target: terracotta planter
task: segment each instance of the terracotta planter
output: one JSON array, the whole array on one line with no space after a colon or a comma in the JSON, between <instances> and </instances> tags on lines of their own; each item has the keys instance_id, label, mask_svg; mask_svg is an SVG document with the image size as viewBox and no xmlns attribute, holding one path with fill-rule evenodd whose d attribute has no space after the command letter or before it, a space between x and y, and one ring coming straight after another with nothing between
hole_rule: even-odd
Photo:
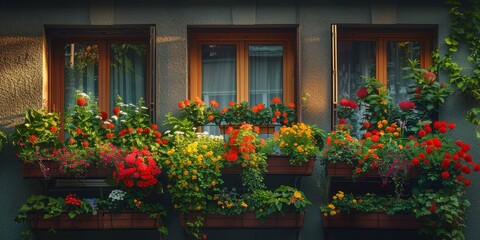
<instances>
[{"instance_id":1,"label":"terracotta planter","mask_svg":"<svg viewBox=\"0 0 480 240\"><path fill-rule=\"evenodd\" d=\"M373 212L365 213L356 212L349 214L338 214L334 216L323 216L322 222L323 228L345 228L368 229L420 229L422 226L422 220L417 218L413 215L406 214L388 215L384 212Z\"/></svg>"},{"instance_id":2,"label":"terracotta planter","mask_svg":"<svg viewBox=\"0 0 480 240\"><path fill-rule=\"evenodd\" d=\"M87 214L81 214L72 219L66 214L62 214L57 217L49 219L44 219L43 217L44 213L33 213L28 215L27 223L32 230L46 230L50 229L63 230L75 229L79 230L86 229L154 229L158 227L160 223L160 215L158 214L157 218L151 218L148 213L134 212L111 213L107 211L99 211L97 215Z\"/></svg>"},{"instance_id":3,"label":"terracotta planter","mask_svg":"<svg viewBox=\"0 0 480 240\"><path fill-rule=\"evenodd\" d=\"M345 162L339 162L335 163L327 162L326 168L326 172L327 176L336 177L348 178L352 178L352 175L354 170L354 166ZM379 178L381 177L376 169L372 169L374 170L368 170L370 171L360 173L359 178ZM410 177L411 178L415 178L420 174L418 168L412 168L409 173Z\"/></svg>"},{"instance_id":4,"label":"terracotta planter","mask_svg":"<svg viewBox=\"0 0 480 240\"><path fill-rule=\"evenodd\" d=\"M267 124L269 125L260 125L256 127L259 127L259 134L273 134L275 131L275 127L280 125ZM219 125L220 132L221 134L225 134L227 132L228 128L232 127L233 129L237 129L241 126L239 125Z\"/></svg>"},{"instance_id":5,"label":"terracotta planter","mask_svg":"<svg viewBox=\"0 0 480 240\"><path fill-rule=\"evenodd\" d=\"M66 175L59 170L59 166L57 162L53 161L43 161L44 167L50 170L44 174L41 169L38 163L21 163L21 170L23 178L43 178L47 177L56 178L74 178L75 176ZM91 166L87 168L87 172L85 176L80 176L87 178L107 178L112 176L113 169L102 167Z\"/></svg>"},{"instance_id":6,"label":"terracotta planter","mask_svg":"<svg viewBox=\"0 0 480 240\"><path fill-rule=\"evenodd\" d=\"M203 214L199 212L192 212L194 213L180 214L180 223L183 228L185 226L185 222L190 221L192 222L197 220L197 216L201 216L204 217L203 227L207 228L301 228L303 225L303 220L304 216L303 213L298 213L288 212L283 215L280 213L276 213L269 215L263 223L255 217L255 213L251 212L247 212L239 215L230 215L208 214Z\"/></svg>"},{"instance_id":7,"label":"terracotta planter","mask_svg":"<svg viewBox=\"0 0 480 240\"><path fill-rule=\"evenodd\" d=\"M267 172L264 174L275 175L312 175L314 167L314 162L315 158L313 157L306 163L299 166L297 165L291 165L289 161L290 157L287 155L267 155ZM237 166L229 167L224 168L222 172L224 174L241 174L241 166Z\"/></svg>"}]
</instances>

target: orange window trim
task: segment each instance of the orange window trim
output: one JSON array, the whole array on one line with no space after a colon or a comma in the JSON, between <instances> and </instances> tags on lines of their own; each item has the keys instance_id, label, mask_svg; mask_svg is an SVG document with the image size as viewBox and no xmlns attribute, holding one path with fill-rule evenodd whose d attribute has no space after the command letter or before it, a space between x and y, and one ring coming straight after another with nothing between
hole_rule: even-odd
<instances>
[{"instance_id":1,"label":"orange window trim","mask_svg":"<svg viewBox=\"0 0 480 240\"><path fill-rule=\"evenodd\" d=\"M248 65L248 45L253 44L278 45L282 45L284 49L283 64L283 98L284 102L295 102L295 77L294 46L296 37L294 33L204 33L197 32L189 34L189 90L189 98L202 97L202 69L201 46L205 44L230 44L236 46L237 56L237 102L248 101L249 96Z\"/></svg>"}]
</instances>

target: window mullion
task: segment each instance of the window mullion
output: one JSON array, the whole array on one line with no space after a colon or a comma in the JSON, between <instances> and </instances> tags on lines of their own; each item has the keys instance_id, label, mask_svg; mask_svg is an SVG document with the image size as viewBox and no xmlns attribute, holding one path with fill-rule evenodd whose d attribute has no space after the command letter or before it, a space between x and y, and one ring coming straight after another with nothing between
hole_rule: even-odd
<instances>
[{"instance_id":1,"label":"window mullion","mask_svg":"<svg viewBox=\"0 0 480 240\"><path fill-rule=\"evenodd\" d=\"M109 112L110 104L109 105L110 99L110 81L109 77L110 73L109 68L110 64L109 57L109 49L106 41L99 43L99 72L98 87L99 91L98 96L98 102L100 111Z\"/></svg>"},{"instance_id":2,"label":"window mullion","mask_svg":"<svg viewBox=\"0 0 480 240\"><path fill-rule=\"evenodd\" d=\"M376 66L377 64L376 73L376 79L377 79L382 83L386 85L387 83L387 51L386 46L387 48L386 40L383 38L379 38L376 43L377 47Z\"/></svg>"},{"instance_id":3,"label":"window mullion","mask_svg":"<svg viewBox=\"0 0 480 240\"><path fill-rule=\"evenodd\" d=\"M237 51L238 55L237 60L237 102L246 101L250 100L249 99L248 80L249 82L248 75L248 49L247 44L243 41L239 41L237 44L238 48Z\"/></svg>"}]
</instances>

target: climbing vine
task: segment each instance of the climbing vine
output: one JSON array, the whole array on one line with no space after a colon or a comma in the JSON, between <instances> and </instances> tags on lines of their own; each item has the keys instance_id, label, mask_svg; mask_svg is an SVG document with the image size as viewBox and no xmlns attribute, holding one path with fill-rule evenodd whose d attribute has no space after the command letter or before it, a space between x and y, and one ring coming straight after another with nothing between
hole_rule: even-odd
<instances>
[{"instance_id":1,"label":"climbing vine","mask_svg":"<svg viewBox=\"0 0 480 240\"><path fill-rule=\"evenodd\" d=\"M446 4L450 6L451 30L449 36L445 39L445 43L448 47L448 51L445 57L441 58L438 62L440 68L448 71L451 83L455 85L460 91L473 97L477 103L480 103L480 13L480 0L446 0ZM467 114L467 120L475 125L480 126L480 108L472 108ZM455 61L455 55L459 52L459 48L468 51L467 59L469 64L469 67L464 67ZM477 130L477 137L480 138L480 130Z\"/></svg>"}]
</instances>

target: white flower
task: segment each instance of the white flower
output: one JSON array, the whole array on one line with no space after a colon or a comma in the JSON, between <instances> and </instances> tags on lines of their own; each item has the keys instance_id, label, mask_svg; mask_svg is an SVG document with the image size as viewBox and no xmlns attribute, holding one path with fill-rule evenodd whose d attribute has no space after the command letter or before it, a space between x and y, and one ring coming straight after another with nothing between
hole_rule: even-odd
<instances>
[{"instance_id":1,"label":"white flower","mask_svg":"<svg viewBox=\"0 0 480 240\"><path fill-rule=\"evenodd\" d=\"M104 121L103 124L107 124L105 125L112 124L108 121Z\"/></svg>"},{"instance_id":2,"label":"white flower","mask_svg":"<svg viewBox=\"0 0 480 240\"><path fill-rule=\"evenodd\" d=\"M118 121L118 117L115 115L110 118L114 121Z\"/></svg>"},{"instance_id":3,"label":"white flower","mask_svg":"<svg viewBox=\"0 0 480 240\"><path fill-rule=\"evenodd\" d=\"M102 119L102 117L97 115L97 116L94 117L97 119Z\"/></svg>"},{"instance_id":4,"label":"white flower","mask_svg":"<svg viewBox=\"0 0 480 240\"><path fill-rule=\"evenodd\" d=\"M127 121L123 119L119 122L125 123Z\"/></svg>"},{"instance_id":5,"label":"white flower","mask_svg":"<svg viewBox=\"0 0 480 240\"><path fill-rule=\"evenodd\" d=\"M167 130L163 133L166 134L168 134L172 131L168 130Z\"/></svg>"},{"instance_id":6,"label":"white flower","mask_svg":"<svg viewBox=\"0 0 480 240\"><path fill-rule=\"evenodd\" d=\"M89 95L85 93L81 92L77 94L80 95L80 96L85 98L88 99L89 99Z\"/></svg>"},{"instance_id":7,"label":"white flower","mask_svg":"<svg viewBox=\"0 0 480 240\"><path fill-rule=\"evenodd\" d=\"M174 134L177 135L182 135L185 133L181 131L175 131Z\"/></svg>"},{"instance_id":8,"label":"white flower","mask_svg":"<svg viewBox=\"0 0 480 240\"><path fill-rule=\"evenodd\" d=\"M142 106L141 109L147 110L148 108L144 106Z\"/></svg>"},{"instance_id":9,"label":"white flower","mask_svg":"<svg viewBox=\"0 0 480 240\"><path fill-rule=\"evenodd\" d=\"M126 112L122 111L120 111L119 114L122 115L128 115Z\"/></svg>"}]
</instances>

